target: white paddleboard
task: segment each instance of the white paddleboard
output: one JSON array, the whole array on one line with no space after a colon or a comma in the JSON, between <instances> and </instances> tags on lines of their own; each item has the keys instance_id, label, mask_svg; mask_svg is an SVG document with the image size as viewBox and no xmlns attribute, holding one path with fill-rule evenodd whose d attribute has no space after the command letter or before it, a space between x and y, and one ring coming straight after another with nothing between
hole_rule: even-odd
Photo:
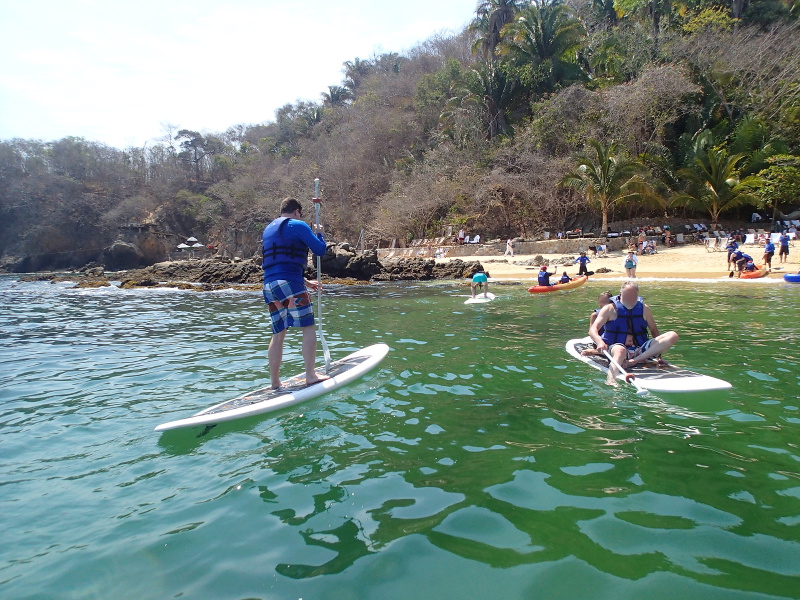
<instances>
[{"instance_id":1,"label":"white paddleboard","mask_svg":"<svg viewBox=\"0 0 800 600\"><path fill-rule=\"evenodd\" d=\"M305 374L302 373L284 381L284 386L277 390L263 388L213 406L185 419L168 422L155 427L155 431L161 431L217 423L275 411L303 402L330 392L359 378L379 364L385 357L390 349L388 345L381 343L369 346L338 360L331 362L328 374L331 378L309 386L305 385Z\"/></svg>"},{"instance_id":2,"label":"white paddleboard","mask_svg":"<svg viewBox=\"0 0 800 600\"><path fill-rule=\"evenodd\" d=\"M475 298L471 297L464 302L464 304L478 304L485 303L493 301L497 297L493 294L488 291L485 295L485 297L483 293L477 294Z\"/></svg>"},{"instance_id":3,"label":"white paddleboard","mask_svg":"<svg viewBox=\"0 0 800 600\"><path fill-rule=\"evenodd\" d=\"M696 392L728 389L732 387L730 383L723 380L674 366L658 367L646 364L645 366L637 366L627 371L636 376L636 382L641 388L656 392L674 393L683 392ZM583 357L580 352L588 348L594 348L591 338L587 337L569 340L566 344L566 350L570 355L604 373L608 373L609 361L605 356L592 355ZM624 382L626 377L619 373L616 378Z\"/></svg>"}]
</instances>

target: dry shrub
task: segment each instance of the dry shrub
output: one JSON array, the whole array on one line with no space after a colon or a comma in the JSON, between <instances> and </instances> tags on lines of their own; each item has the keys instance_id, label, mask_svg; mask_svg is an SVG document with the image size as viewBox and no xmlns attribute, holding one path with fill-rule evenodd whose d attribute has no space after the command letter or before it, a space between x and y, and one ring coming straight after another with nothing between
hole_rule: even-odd
<instances>
[{"instance_id":1,"label":"dry shrub","mask_svg":"<svg viewBox=\"0 0 800 600\"><path fill-rule=\"evenodd\" d=\"M647 68L639 78L629 83L617 85L601 93L605 107L602 119L610 136L626 146L635 157L643 152L648 144L663 144L666 127L688 113L695 111L695 97L700 91L698 87L690 81L683 69L673 65L666 65Z\"/></svg>"}]
</instances>

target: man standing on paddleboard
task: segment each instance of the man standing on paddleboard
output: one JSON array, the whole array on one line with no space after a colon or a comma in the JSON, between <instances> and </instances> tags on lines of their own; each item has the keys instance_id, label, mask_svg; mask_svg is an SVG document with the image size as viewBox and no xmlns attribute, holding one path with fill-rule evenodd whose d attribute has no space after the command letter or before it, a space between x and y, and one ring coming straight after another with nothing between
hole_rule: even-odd
<instances>
[{"instance_id":1,"label":"man standing on paddleboard","mask_svg":"<svg viewBox=\"0 0 800 600\"><path fill-rule=\"evenodd\" d=\"M299 201L293 198L286 198L281 205L281 215L266 227L262 236L262 265L264 272L263 297L269 307L273 333L268 352L271 387L276 390L281 386L280 373L285 336L289 327L299 327L302 332L302 355L304 360L306 383L310 385L330 378L316 373L315 366L317 341L314 327L315 323L312 303L306 285L315 291L318 283L304 278L303 274L307 264L309 248L315 255L325 255L326 245L321 226L315 225L316 233L302 219L302 207Z\"/></svg>"},{"instance_id":2,"label":"man standing on paddleboard","mask_svg":"<svg viewBox=\"0 0 800 600\"><path fill-rule=\"evenodd\" d=\"M643 303L639 295L638 283L627 280L622 286L620 295L612 298L610 303L602 308L590 328L589 335L595 343L599 352L608 350L614 359L624 369L629 369L650 359L656 357L660 364L668 364L660 359L660 355L678 342L678 335L673 330L660 335L649 306ZM609 367L607 384L616 385L617 370L612 363ZM648 329L653 336L652 340L648 338Z\"/></svg>"}]
</instances>

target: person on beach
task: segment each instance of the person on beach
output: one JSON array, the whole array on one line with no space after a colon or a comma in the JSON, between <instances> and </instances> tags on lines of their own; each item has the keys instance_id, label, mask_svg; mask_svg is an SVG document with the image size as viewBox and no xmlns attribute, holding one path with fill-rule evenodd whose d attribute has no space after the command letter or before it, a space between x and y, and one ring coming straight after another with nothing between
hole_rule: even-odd
<instances>
[{"instance_id":1,"label":"person on beach","mask_svg":"<svg viewBox=\"0 0 800 600\"><path fill-rule=\"evenodd\" d=\"M784 231L779 238L779 263L787 262L789 253L789 237L786 231Z\"/></svg>"},{"instance_id":2,"label":"person on beach","mask_svg":"<svg viewBox=\"0 0 800 600\"><path fill-rule=\"evenodd\" d=\"M768 267L768 268L771 273L771 261L775 251L775 245L771 240L767 240L764 249L764 254L762 260L763 264Z\"/></svg>"},{"instance_id":3,"label":"person on beach","mask_svg":"<svg viewBox=\"0 0 800 600\"><path fill-rule=\"evenodd\" d=\"M538 285L543 286L550 286L552 285L549 280L550 277L556 274L557 266L555 268L554 272L550 273L547 270L547 265L542 265L539 272L537 277Z\"/></svg>"},{"instance_id":4,"label":"person on beach","mask_svg":"<svg viewBox=\"0 0 800 600\"><path fill-rule=\"evenodd\" d=\"M465 241L466 234L464 229L462 228L461 228L458 233L458 244L463 245Z\"/></svg>"},{"instance_id":5,"label":"person on beach","mask_svg":"<svg viewBox=\"0 0 800 600\"><path fill-rule=\"evenodd\" d=\"M638 235L637 242L637 251L640 256L644 253L644 249L646 245L646 235L645 230L641 229Z\"/></svg>"},{"instance_id":6,"label":"person on beach","mask_svg":"<svg viewBox=\"0 0 800 600\"><path fill-rule=\"evenodd\" d=\"M727 266L729 270L731 266L731 256L738 248L738 244L733 237L729 238L726 246L727 256Z\"/></svg>"},{"instance_id":7,"label":"person on beach","mask_svg":"<svg viewBox=\"0 0 800 600\"><path fill-rule=\"evenodd\" d=\"M268 348L269 369L272 389L281 388L280 371L285 337L289 327L299 327L302 332L302 354L304 362L306 383L311 385L330 378L316 373L315 366L317 341L314 326L313 308L307 287L316 290L317 283L304 278L303 273L307 264L309 248L315 255L323 256L327 249L321 226L316 226L317 234L302 219L302 205L295 198L287 198L282 201L280 216L267 225L262 235L262 267L264 272L263 297L269 308L273 335Z\"/></svg>"},{"instance_id":8,"label":"person on beach","mask_svg":"<svg viewBox=\"0 0 800 600\"><path fill-rule=\"evenodd\" d=\"M674 245L674 240L673 242L672 234L669 228L666 228L664 235L664 242L666 247L668 248Z\"/></svg>"},{"instance_id":9,"label":"person on beach","mask_svg":"<svg viewBox=\"0 0 800 600\"><path fill-rule=\"evenodd\" d=\"M610 303L601 309L590 328L589 333L599 352L608 351L623 369L630 369L651 359L656 359L658 366L669 366L660 356L678 342L678 334L673 331L660 334L649 306L642 301L637 282L627 280L622 286L619 295L611 298ZM607 384L616 385L617 368L610 364L608 373ZM653 337L648 338L648 329Z\"/></svg>"},{"instance_id":10,"label":"person on beach","mask_svg":"<svg viewBox=\"0 0 800 600\"><path fill-rule=\"evenodd\" d=\"M488 273L484 272L479 272L474 275L470 284L471 288L471 295L472 299L476 299L476 289L480 288L483 294L484 298L488 298Z\"/></svg>"},{"instance_id":11,"label":"person on beach","mask_svg":"<svg viewBox=\"0 0 800 600\"><path fill-rule=\"evenodd\" d=\"M570 283L571 279L567 273L567 271L563 272L559 282L561 284Z\"/></svg>"},{"instance_id":12,"label":"person on beach","mask_svg":"<svg viewBox=\"0 0 800 600\"><path fill-rule=\"evenodd\" d=\"M638 263L638 260L633 251L629 251L623 263L623 267L625 268L627 277L631 279L635 279L637 274L635 274Z\"/></svg>"},{"instance_id":13,"label":"person on beach","mask_svg":"<svg viewBox=\"0 0 800 600\"><path fill-rule=\"evenodd\" d=\"M596 319L600 311L603 308L611 302L612 294L610 291L604 291L599 294L597 301L598 307L592 311L589 317L589 325L590 329ZM596 349L596 344L592 344L593 348L587 348L581 352L581 356L598 355L603 354ZM604 329L600 329L598 334L603 335Z\"/></svg>"},{"instance_id":14,"label":"person on beach","mask_svg":"<svg viewBox=\"0 0 800 600\"><path fill-rule=\"evenodd\" d=\"M586 256L586 252L581 251L579 257L574 260L574 264L579 264L578 276L584 275L588 276L593 273L588 272L586 265L592 261Z\"/></svg>"},{"instance_id":15,"label":"person on beach","mask_svg":"<svg viewBox=\"0 0 800 600\"><path fill-rule=\"evenodd\" d=\"M508 237L506 244L506 249L504 255L504 256L509 255L514 258L514 243L512 239Z\"/></svg>"},{"instance_id":16,"label":"person on beach","mask_svg":"<svg viewBox=\"0 0 800 600\"><path fill-rule=\"evenodd\" d=\"M737 278L741 276L741 273L745 268L748 262L752 262L753 258L747 254L738 249L731 254L730 261L733 269L737 272ZM733 271L732 271L730 275L731 277L733 275Z\"/></svg>"}]
</instances>

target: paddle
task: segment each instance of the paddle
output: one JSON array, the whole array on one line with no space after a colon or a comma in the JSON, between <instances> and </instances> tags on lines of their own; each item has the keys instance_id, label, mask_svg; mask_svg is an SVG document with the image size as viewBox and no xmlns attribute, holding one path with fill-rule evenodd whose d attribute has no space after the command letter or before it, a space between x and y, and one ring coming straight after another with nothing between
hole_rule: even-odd
<instances>
[{"instance_id":1,"label":"paddle","mask_svg":"<svg viewBox=\"0 0 800 600\"><path fill-rule=\"evenodd\" d=\"M625 381L629 383L635 387L637 391L636 394L639 395L646 395L647 391L639 386L635 379L635 375L627 372L622 368L619 364L611 355L607 350L603 350L603 353L608 359L625 377Z\"/></svg>"},{"instance_id":2,"label":"paddle","mask_svg":"<svg viewBox=\"0 0 800 600\"><path fill-rule=\"evenodd\" d=\"M318 331L322 346L325 360L326 374L329 373L331 360L330 353L323 331L322 306L321 267L321 256L316 256L317 287L318 323ZM321 200L319 197L319 178L315 178L314 182L315 190L313 201L315 209L315 220L317 228L319 228L320 222L320 206Z\"/></svg>"}]
</instances>

